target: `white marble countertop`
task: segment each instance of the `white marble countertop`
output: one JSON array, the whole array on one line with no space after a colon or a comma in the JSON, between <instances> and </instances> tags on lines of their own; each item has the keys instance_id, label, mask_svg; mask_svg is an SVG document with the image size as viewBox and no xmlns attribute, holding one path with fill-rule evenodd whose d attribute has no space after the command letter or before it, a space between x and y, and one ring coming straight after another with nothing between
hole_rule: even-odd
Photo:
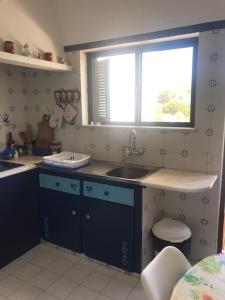
<instances>
[{"instance_id":1,"label":"white marble countertop","mask_svg":"<svg viewBox=\"0 0 225 300\"><path fill-rule=\"evenodd\" d=\"M159 189L175 191L181 192L192 193L202 192L210 190L214 185L216 181L218 176L214 174L207 174L187 171L183 171L163 168L150 176L146 177L143 181L146 185Z\"/></svg>"},{"instance_id":2,"label":"white marble countertop","mask_svg":"<svg viewBox=\"0 0 225 300\"><path fill-rule=\"evenodd\" d=\"M17 158L14 158L8 161L10 162L22 164L24 164L28 166L30 165L34 165L43 161L42 159L43 158L39 156L27 155L23 155L25 156L21 156Z\"/></svg>"},{"instance_id":3,"label":"white marble countertop","mask_svg":"<svg viewBox=\"0 0 225 300\"><path fill-rule=\"evenodd\" d=\"M184 171L162 168L150 175L147 175L141 178L135 179L126 179L107 176L106 173L110 170L114 168L119 166L123 166L125 164L114 163L103 161L91 161L90 165L80 169L72 171L67 171L79 175L88 175L96 176L105 177L109 180L111 178L115 181L135 183L144 186L151 187L159 189L175 191L179 192L192 193L202 192L210 190L216 182L218 176L214 174L207 174L195 172L188 171ZM0 172L0 178L12 175L29 170L36 168L36 164L42 162L42 158L37 156L21 156L21 157L13 159L9 161L15 163L24 164L24 166L19 167L12 169ZM62 172L64 170L59 170Z\"/></svg>"},{"instance_id":4,"label":"white marble countertop","mask_svg":"<svg viewBox=\"0 0 225 300\"><path fill-rule=\"evenodd\" d=\"M42 158L37 156L20 156L22 157L12 159L7 161L3 160L3 161L8 162L23 164L22 166L0 172L0 178L2 178L20 173L31 170L36 168L36 165L34 164L42 162Z\"/></svg>"}]
</instances>

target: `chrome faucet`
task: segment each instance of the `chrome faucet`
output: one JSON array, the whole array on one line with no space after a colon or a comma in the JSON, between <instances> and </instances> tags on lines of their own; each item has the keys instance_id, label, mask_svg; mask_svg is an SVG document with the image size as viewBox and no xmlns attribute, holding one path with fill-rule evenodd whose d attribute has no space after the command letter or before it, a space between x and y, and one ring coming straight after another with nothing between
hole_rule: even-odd
<instances>
[{"instance_id":1,"label":"chrome faucet","mask_svg":"<svg viewBox=\"0 0 225 300\"><path fill-rule=\"evenodd\" d=\"M140 156L144 154L145 153L145 149L144 147L136 148L136 130L134 129L132 129L129 134L129 142L128 146L122 146L122 161L128 160L126 159L131 155L136 155Z\"/></svg>"}]
</instances>

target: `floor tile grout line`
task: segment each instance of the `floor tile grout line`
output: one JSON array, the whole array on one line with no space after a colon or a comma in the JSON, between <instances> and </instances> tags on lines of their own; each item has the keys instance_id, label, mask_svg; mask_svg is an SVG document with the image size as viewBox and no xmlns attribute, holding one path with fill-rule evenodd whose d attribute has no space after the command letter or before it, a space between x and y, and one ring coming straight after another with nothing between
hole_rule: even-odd
<instances>
[{"instance_id":1,"label":"floor tile grout line","mask_svg":"<svg viewBox=\"0 0 225 300\"><path fill-rule=\"evenodd\" d=\"M79 287L79 284L77 284L77 287L73 289L72 290L66 297L66 298L63 299L66 300L69 296L70 295ZM47 291L49 290L47 288L46 293L47 293L52 296L56 297L57 299L62 300L62 299L54 295ZM73 283L75 283L74 281Z\"/></svg>"},{"instance_id":2,"label":"floor tile grout line","mask_svg":"<svg viewBox=\"0 0 225 300\"><path fill-rule=\"evenodd\" d=\"M10 275L26 283L28 283L32 285L33 286L30 282L29 280L30 280L45 270L44 268L38 267L42 269L39 271L27 281L21 278L14 274L12 275L11 273ZM36 266L38 265L31 264L31 265ZM51 273L54 275L56 274Z\"/></svg>"},{"instance_id":3,"label":"floor tile grout line","mask_svg":"<svg viewBox=\"0 0 225 300\"><path fill-rule=\"evenodd\" d=\"M36 248L40 248L40 251L43 252L37 255L37 256L32 258L31 260L35 259L40 256L44 254L45 253L50 252L52 251L53 253L52 249L57 249L57 247L50 246L45 244L41 242L40 243L29 250L22 255L21 257L30 251L31 251ZM50 250L44 249L45 247L47 248L53 248ZM44 246L44 247L40 247L40 246Z\"/></svg>"},{"instance_id":4,"label":"floor tile grout line","mask_svg":"<svg viewBox=\"0 0 225 300\"><path fill-rule=\"evenodd\" d=\"M68 252L66 249L62 248L59 246L52 245L51 243L40 243L50 248L56 249L63 252L65 254L70 254L75 256L79 256L80 258L79 260L74 263L76 263L82 266L84 265L77 263L82 259L86 259L84 260L90 261L95 263L99 266L104 266L109 268L117 272L117 273L128 274L129 276L136 277L134 274L127 271L111 265L108 265L108 264L94 259L89 257L84 254L81 254L77 252L75 252L71 250ZM59 255L62 256L64 255Z\"/></svg>"},{"instance_id":5,"label":"floor tile grout line","mask_svg":"<svg viewBox=\"0 0 225 300\"><path fill-rule=\"evenodd\" d=\"M25 281L25 280L20 278L15 275L9 274L10 275L13 277L15 277L15 278L20 280L23 281L23 284L19 287L14 290L13 291L9 296L15 292L15 290L19 289L20 288L24 285L26 284L31 285L31 286L39 289L43 292L47 292L46 291L50 286L45 289L39 287L33 284L31 284L33 283L29 281ZM41 269L43 270L41 270L31 278L31 279L38 275L39 274L44 271L47 271L52 274L58 277L51 283L51 285L55 283L59 278L60 276L53 273L43 268ZM2 294L1 294L1 295L5 296Z\"/></svg>"},{"instance_id":6,"label":"floor tile grout line","mask_svg":"<svg viewBox=\"0 0 225 300\"><path fill-rule=\"evenodd\" d=\"M135 286L135 288L141 289L139 288L138 287L139 283L140 283L142 287L141 279L141 277L137 282Z\"/></svg>"},{"instance_id":7,"label":"floor tile grout line","mask_svg":"<svg viewBox=\"0 0 225 300\"><path fill-rule=\"evenodd\" d=\"M75 261L72 266L67 270L63 273L61 274L60 275L55 273L47 268L49 266L57 260L60 258L58 256L56 259L46 266L44 267L34 263L30 262L30 264L33 264L31 265L36 266L43 269L44 270L49 272L53 274L58 276L62 276L77 263Z\"/></svg>"},{"instance_id":8,"label":"floor tile grout line","mask_svg":"<svg viewBox=\"0 0 225 300\"><path fill-rule=\"evenodd\" d=\"M80 264L77 262L80 261L82 259L87 259L85 260L93 262L101 266L109 266L110 268L118 273L119 272L124 274L128 274L135 277L135 275L134 274L122 269L115 266L109 265L108 264L97 260L89 257L82 253L76 252L75 252L71 250L68 253L67 249L61 248L60 246L56 246L50 243L44 243L40 243L42 244L49 247L50 248L56 249L63 252L64 253L70 254L75 256L79 256L80 258L76 263Z\"/></svg>"},{"instance_id":9,"label":"floor tile grout line","mask_svg":"<svg viewBox=\"0 0 225 300\"><path fill-rule=\"evenodd\" d=\"M34 287L34 286L30 284L29 284L26 282L21 286L19 287L11 293L7 298L7 299L12 300L12 298L10 298L10 295L11 295L19 289L26 285L29 285L32 287ZM35 287L40 290L40 295L39 293L36 297L35 295L35 298L32 299L34 300L38 297L43 293L43 290L39 288Z\"/></svg>"},{"instance_id":10,"label":"floor tile grout line","mask_svg":"<svg viewBox=\"0 0 225 300\"><path fill-rule=\"evenodd\" d=\"M28 283L33 286L42 290L42 291L46 291L48 288L48 287L44 289L40 288L41 287L36 286L30 282ZM56 278L52 283L52 284L56 282L59 278ZM51 274L56 275L54 273ZM41 273L40 271L39 275ZM59 277L58 275L57 277ZM50 271L50 273L51 273L51 272ZM35 276L34 275L34 277L35 277Z\"/></svg>"},{"instance_id":11,"label":"floor tile grout line","mask_svg":"<svg viewBox=\"0 0 225 300\"><path fill-rule=\"evenodd\" d=\"M113 278L110 278L110 281L103 287L101 291L98 291L94 289L83 284L84 281L79 284L82 285L82 286L91 290L98 293L104 292L103 291L113 280Z\"/></svg>"},{"instance_id":12,"label":"floor tile grout line","mask_svg":"<svg viewBox=\"0 0 225 300\"><path fill-rule=\"evenodd\" d=\"M57 299L61 300L62 299L48 292L48 290L51 286L55 284L56 281L63 278L70 281L77 285L75 289L74 289L67 295L66 300L80 285L98 294L95 298L101 295L106 296L113 300L116 300L111 297L103 294L103 292L111 282L115 279L119 281L116 277L120 274L130 275L132 277L137 277L132 275L133 274L109 265L105 263L97 261L86 256L81 256L74 252L70 252L64 251L59 247L52 247L41 243L36 246L42 245L46 246L46 250L44 246L42 252L38 255L30 260L23 259L23 256L17 257L24 261L24 265L18 268L18 270L23 268L25 265L29 264L40 268L41 270L32 277L33 278L39 274L43 271L47 271L57 277L48 287L44 289L34 285L29 281L22 279L11 273L4 271L7 275L17 278L22 281L22 285L14 290L9 296L13 294L16 290L21 288L26 285L29 285L36 288L40 289L40 294L34 297L35 300L41 293L46 293L57 298ZM71 258L72 265L65 271L61 274L58 274L46 268L67 254L77 256L80 258L74 262ZM94 271L102 275L106 275L110 277L109 282L105 285L101 291L97 291L85 285L84 282ZM76 265L87 269L91 272L83 278L81 282L77 282L72 280L71 278L68 278L64 275ZM33 261L42 255L46 253L55 253L51 250L56 248L57 252L55 259L51 263L44 267L37 264L33 263ZM88 261L93 262L97 265L94 269L78 263L82 258ZM112 275L108 275L103 272L100 272L96 269L101 266L116 272ZM121 280L124 282L132 286L132 288L128 295L124 300L128 298L129 296L137 286L139 283L139 281L134 285L125 280ZM7 295L7 300L10 299ZM47 249L51 247L53 249ZM6 296L2 294L5 298ZM29 251L35 248L30 249Z\"/></svg>"},{"instance_id":13,"label":"floor tile grout line","mask_svg":"<svg viewBox=\"0 0 225 300\"><path fill-rule=\"evenodd\" d=\"M38 265L31 262L27 262L20 268L17 271L20 269L21 269L27 264L31 264L31 265L39 267L41 270L33 276L32 275L31 279L35 277L39 274L44 271L47 271L58 277L64 277L65 278L75 283L80 284L82 284L77 282L76 282L71 279L64 276L66 273L76 265L78 265L87 269L91 271L82 281L84 281L89 275L95 271L97 272L96 270L98 266L97 265L95 269L91 269L85 266L81 265L80 265L76 262L74 262L72 266L60 275L53 272L48 269L47 270L47 265L46 267L42 267ZM17 278L18 279L35 287L37 287L34 285L29 281L30 279L27 281L15 275L13 275L7 272L7 274ZM56 260L52 261L48 266L53 263L59 258L56 258ZM59 279L60 278L57 278L49 287L55 283L55 281ZM97 273L101 274L100 272Z\"/></svg>"},{"instance_id":14,"label":"floor tile grout line","mask_svg":"<svg viewBox=\"0 0 225 300\"><path fill-rule=\"evenodd\" d=\"M62 277L69 280L74 283L77 284L77 287L72 291L71 292L65 299L65 300L77 289L81 286L90 290L98 294L95 299L100 295L106 296L103 294L102 294L103 290L110 284L118 273L118 271L116 271L116 273L112 276L108 276L111 277L109 283L107 283L105 287L102 290L102 291L97 291L93 289L92 288L85 285L83 283L92 273L96 272L102 275L106 275L99 272L95 269L89 269L91 272L86 276L85 276L81 282L77 282L72 280L73 279L68 278L63 275L60 277ZM109 297L110 299L114 300L116 300L110 297ZM47 288L46 292L47 292L51 295L47 290L48 290ZM83 267L87 269L89 268L82 266ZM66 271L66 272L70 270L72 267L71 268ZM74 265L78 264L79 263L75 263ZM52 286L55 282L51 284ZM50 286L49 287L50 289Z\"/></svg>"},{"instance_id":15,"label":"floor tile grout line","mask_svg":"<svg viewBox=\"0 0 225 300\"><path fill-rule=\"evenodd\" d=\"M6 272L8 276L14 277L17 279L22 281L23 282L21 286L12 291L8 296L12 295L17 289L19 289L26 284L28 284L32 286L41 290L41 293L46 292L47 292L47 289L56 282L59 278L60 277L64 277L64 275L68 270L64 272L64 274L60 275L54 273L45 268L31 262L32 261L28 262L22 258L21 257L17 257L23 260L24 260L24 265L17 269L16 271L23 268L26 264L31 264L31 265L39 267L41 269L38 273L31 277L33 278L39 274L44 271L44 270L49 272L58 277L57 278L57 279L52 282L50 286L45 289L43 289L39 287L36 286L29 281L26 281L15 275L7 272L8 271L4 271ZM49 265L52 263L53 263L60 257L64 255L62 254L63 255L58 255L54 261L52 261ZM44 251L44 252L37 256L38 257L46 253L48 253L51 251ZM75 263L70 267L72 268L76 263ZM7 297L6 296L1 293L2 296L5 297ZM10 298L8 297L6 298L10 300ZM33 249L32 247L31 251ZM48 294L50 295L49 292Z\"/></svg>"},{"instance_id":16,"label":"floor tile grout line","mask_svg":"<svg viewBox=\"0 0 225 300\"><path fill-rule=\"evenodd\" d=\"M55 297L60 300L62 300L60 298L48 292L48 290L51 286L55 284L55 282L61 278L64 278L76 284L77 284L77 286L67 297L73 293L79 286L82 286L100 295L106 296L103 292L107 287L114 279L118 281L121 281L118 279L116 279L116 277L120 271L116 271L116 273L112 276L108 276L111 277L110 280L104 287L101 291L97 291L83 284L83 283L92 273L96 272L102 275L107 275L100 272L99 272L95 269L89 269L91 272L83 278L84 279L80 282L73 281L73 280L64 276L66 272L67 272L74 266L78 263L74 263L69 269L62 274L60 275L54 273L42 267L39 267L43 270L41 270L36 274L31 278L33 278L39 274L44 270L45 270L57 276L57 277L50 285L50 286L45 289L40 288L33 284L29 281L26 281L20 278L15 275L9 274L10 275L22 281L23 281L23 285L15 289L19 289L26 284L30 285L33 287L40 289L41 293L38 296L33 299L35 299L42 293L45 292L50 295ZM129 294L128 295L124 300L128 298L130 294L131 294L138 284L138 282L134 285L126 281L123 282L126 283L132 286L133 287ZM107 296L113 300L116 300L111 297ZM15 292L15 290L9 295L9 296ZM82 266L83 267L87 269L89 268ZM120 273L124 274L124 271ZM31 264L35 266L37 265L33 264Z\"/></svg>"},{"instance_id":17,"label":"floor tile grout line","mask_svg":"<svg viewBox=\"0 0 225 300\"><path fill-rule=\"evenodd\" d=\"M100 293L101 295L106 296L113 300L117 300L103 293L104 291L107 287L114 279L120 282L120 280L118 279L115 278L117 274L115 274L115 275L112 279L103 289ZM129 295L122 300L126 300L136 287L136 286L138 283L134 285L130 283L129 283L126 281L121 280L122 281L127 284L133 287L129 294L127 294Z\"/></svg>"},{"instance_id":18,"label":"floor tile grout line","mask_svg":"<svg viewBox=\"0 0 225 300\"><path fill-rule=\"evenodd\" d=\"M9 274L10 276L15 278L21 281L22 281L22 285L16 288L7 296L6 296L0 292L1 295L5 297L10 298L8 297L16 291L16 290L20 288L26 284L27 284L27 282L15 276L16 275Z\"/></svg>"},{"instance_id":19,"label":"floor tile grout line","mask_svg":"<svg viewBox=\"0 0 225 300\"><path fill-rule=\"evenodd\" d=\"M68 294L64 300L67 300L73 292L77 290L81 284L78 284L76 288L75 289L71 291L72 292Z\"/></svg>"},{"instance_id":20,"label":"floor tile grout line","mask_svg":"<svg viewBox=\"0 0 225 300\"><path fill-rule=\"evenodd\" d=\"M126 296L124 300L128 299L128 298L135 289L136 287L135 285L132 290L129 292L127 298Z\"/></svg>"}]
</instances>

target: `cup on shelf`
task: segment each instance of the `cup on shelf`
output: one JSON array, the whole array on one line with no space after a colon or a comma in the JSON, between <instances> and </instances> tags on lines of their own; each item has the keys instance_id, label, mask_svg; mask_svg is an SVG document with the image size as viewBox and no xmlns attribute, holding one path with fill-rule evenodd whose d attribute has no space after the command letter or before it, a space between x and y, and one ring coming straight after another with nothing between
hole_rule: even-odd
<instances>
[{"instance_id":1,"label":"cup on shelf","mask_svg":"<svg viewBox=\"0 0 225 300\"><path fill-rule=\"evenodd\" d=\"M11 41L5 41L4 43L3 50L4 48L4 52L11 53L11 54L15 54L15 44Z\"/></svg>"},{"instance_id":2,"label":"cup on shelf","mask_svg":"<svg viewBox=\"0 0 225 300\"><path fill-rule=\"evenodd\" d=\"M52 52L45 52L44 55L44 60L49 61L53 61L53 56Z\"/></svg>"}]
</instances>

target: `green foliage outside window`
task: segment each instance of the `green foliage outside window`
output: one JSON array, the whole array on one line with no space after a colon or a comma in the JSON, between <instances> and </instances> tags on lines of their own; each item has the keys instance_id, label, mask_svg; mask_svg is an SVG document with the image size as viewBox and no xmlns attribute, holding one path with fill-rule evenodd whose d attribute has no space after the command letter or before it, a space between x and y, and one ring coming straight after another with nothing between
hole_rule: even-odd
<instances>
[{"instance_id":1,"label":"green foliage outside window","mask_svg":"<svg viewBox=\"0 0 225 300\"><path fill-rule=\"evenodd\" d=\"M171 90L163 90L158 97L156 110L155 113L155 121L164 121L170 119L170 120L179 121L187 121L187 123L190 119L190 90L184 87L183 87L180 92L179 94Z\"/></svg>"}]
</instances>

